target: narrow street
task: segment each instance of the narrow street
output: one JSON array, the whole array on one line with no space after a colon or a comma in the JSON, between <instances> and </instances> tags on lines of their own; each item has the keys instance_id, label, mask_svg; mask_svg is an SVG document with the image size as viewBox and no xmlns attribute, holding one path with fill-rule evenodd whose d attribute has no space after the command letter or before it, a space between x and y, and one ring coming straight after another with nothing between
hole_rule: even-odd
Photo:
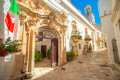
<instances>
[{"instance_id":1,"label":"narrow street","mask_svg":"<svg viewBox=\"0 0 120 80\"><path fill-rule=\"evenodd\" d=\"M40 77L36 79L33 80L115 80L113 79L112 79L110 69L108 65L108 58L107 51L99 51L97 52L89 53L86 55L81 55L75 59L73 61L69 62L62 67L60 67Z\"/></svg>"}]
</instances>

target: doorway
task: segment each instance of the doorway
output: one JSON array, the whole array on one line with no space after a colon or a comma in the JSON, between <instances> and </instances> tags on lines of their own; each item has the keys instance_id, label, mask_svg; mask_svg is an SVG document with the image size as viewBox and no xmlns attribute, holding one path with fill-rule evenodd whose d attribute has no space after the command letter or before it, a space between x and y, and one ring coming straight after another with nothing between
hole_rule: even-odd
<instances>
[{"instance_id":1,"label":"doorway","mask_svg":"<svg viewBox=\"0 0 120 80\"><path fill-rule=\"evenodd\" d=\"M46 58L46 47L48 46L44 45L41 45L41 51L43 55L43 58Z\"/></svg>"}]
</instances>

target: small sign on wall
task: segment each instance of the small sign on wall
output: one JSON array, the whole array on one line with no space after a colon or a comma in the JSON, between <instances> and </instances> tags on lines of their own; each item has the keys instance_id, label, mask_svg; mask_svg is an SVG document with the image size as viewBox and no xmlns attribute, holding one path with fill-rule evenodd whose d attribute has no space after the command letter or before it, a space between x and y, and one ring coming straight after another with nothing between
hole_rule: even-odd
<instances>
[{"instance_id":1,"label":"small sign on wall","mask_svg":"<svg viewBox=\"0 0 120 80\"><path fill-rule=\"evenodd\" d=\"M2 44L3 43L3 39L0 38L0 44Z\"/></svg>"}]
</instances>

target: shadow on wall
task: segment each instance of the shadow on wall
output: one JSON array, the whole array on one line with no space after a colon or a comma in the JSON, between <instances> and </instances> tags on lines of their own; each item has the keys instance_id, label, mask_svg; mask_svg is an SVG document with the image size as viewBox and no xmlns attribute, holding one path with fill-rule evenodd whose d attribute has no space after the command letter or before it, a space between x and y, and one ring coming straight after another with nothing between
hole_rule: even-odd
<instances>
[{"instance_id":1,"label":"shadow on wall","mask_svg":"<svg viewBox=\"0 0 120 80\"><path fill-rule=\"evenodd\" d=\"M0 39L4 39L4 9L3 8L4 4L4 0L0 0Z\"/></svg>"}]
</instances>

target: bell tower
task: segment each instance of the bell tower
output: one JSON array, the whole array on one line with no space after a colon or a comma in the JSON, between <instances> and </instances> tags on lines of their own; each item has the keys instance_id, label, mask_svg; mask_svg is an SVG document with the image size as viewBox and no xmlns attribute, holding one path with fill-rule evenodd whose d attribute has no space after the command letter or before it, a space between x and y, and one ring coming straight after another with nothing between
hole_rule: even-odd
<instances>
[{"instance_id":1,"label":"bell tower","mask_svg":"<svg viewBox=\"0 0 120 80\"><path fill-rule=\"evenodd\" d=\"M85 10L85 17L89 20L91 24L94 24L95 22L95 17L92 11L91 10L91 6L89 5L87 5L84 10Z\"/></svg>"}]
</instances>

